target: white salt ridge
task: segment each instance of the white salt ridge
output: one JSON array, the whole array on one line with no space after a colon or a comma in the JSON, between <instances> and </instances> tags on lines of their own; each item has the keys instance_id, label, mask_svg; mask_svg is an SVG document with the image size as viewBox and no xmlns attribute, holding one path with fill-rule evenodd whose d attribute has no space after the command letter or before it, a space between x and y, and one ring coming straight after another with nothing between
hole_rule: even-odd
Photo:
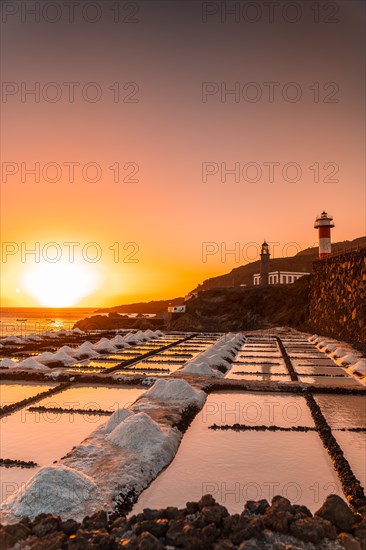
<instances>
[{"instance_id":1,"label":"white salt ridge","mask_svg":"<svg viewBox=\"0 0 366 550\"><path fill-rule=\"evenodd\" d=\"M325 347L323 351L327 353L330 353L336 350L337 346L333 344L329 344L329 342Z\"/></svg>"},{"instance_id":2,"label":"white salt ridge","mask_svg":"<svg viewBox=\"0 0 366 550\"><path fill-rule=\"evenodd\" d=\"M13 367L17 365L18 363L9 358L5 358L1 360L0 361L0 366L3 367Z\"/></svg>"},{"instance_id":3,"label":"white salt ridge","mask_svg":"<svg viewBox=\"0 0 366 550\"><path fill-rule=\"evenodd\" d=\"M36 334L32 333L24 337L28 340L33 341L42 341L42 337Z\"/></svg>"},{"instance_id":4,"label":"white salt ridge","mask_svg":"<svg viewBox=\"0 0 366 550\"><path fill-rule=\"evenodd\" d=\"M366 361L348 352L336 343L335 344L321 340L321 336L316 338L312 337L308 339L314 343L319 342L317 346L322 352L327 353L330 358L339 366L345 367L348 374L366 386ZM351 350L350 346L346 346Z\"/></svg>"},{"instance_id":5,"label":"white salt ridge","mask_svg":"<svg viewBox=\"0 0 366 550\"><path fill-rule=\"evenodd\" d=\"M49 370L49 367L41 363L34 358L32 357L24 360L18 363L17 363L16 367L18 368L31 369L45 370Z\"/></svg>"},{"instance_id":6,"label":"white salt ridge","mask_svg":"<svg viewBox=\"0 0 366 550\"><path fill-rule=\"evenodd\" d=\"M92 494L97 488L96 483L88 476L81 472L60 464L42 467L22 489L3 503L0 510L4 511L8 510L17 517L28 517L33 518L42 513L49 513L71 517L72 513L75 508L81 508L86 500L90 498Z\"/></svg>"},{"instance_id":7,"label":"white salt ridge","mask_svg":"<svg viewBox=\"0 0 366 550\"><path fill-rule=\"evenodd\" d=\"M57 339L59 337L58 334L50 331L47 331L43 333L43 335L49 338L53 339Z\"/></svg>"},{"instance_id":8,"label":"white salt ridge","mask_svg":"<svg viewBox=\"0 0 366 550\"><path fill-rule=\"evenodd\" d=\"M330 354L330 358L331 357L335 359L340 358L348 354L347 353L343 348L338 347Z\"/></svg>"},{"instance_id":9,"label":"white salt ridge","mask_svg":"<svg viewBox=\"0 0 366 550\"><path fill-rule=\"evenodd\" d=\"M186 380L180 379L173 379L167 380L161 379L156 381L154 385L144 394L144 399L158 400L167 403L178 403L185 406L192 405L203 406L206 396L204 392L199 390L195 390Z\"/></svg>"},{"instance_id":10,"label":"white salt ridge","mask_svg":"<svg viewBox=\"0 0 366 550\"><path fill-rule=\"evenodd\" d=\"M60 350L57 351L61 352L61 351L66 353L72 356L76 350L73 348L67 345L65 345L58 349Z\"/></svg>"},{"instance_id":11,"label":"white salt ridge","mask_svg":"<svg viewBox=\"0 0 366 550\"><path fill-rule=\"evenodd\" d=\"M185 380L159 380L133 407L134 412L125 409L111 416L105 425L99 427L81 444L76 446L61 465L42 468L26 487L8 500L3 506L2 521L9 522L25 516L34 517L41 512L60 515L65 519L72 517L79 521L86 515L93 513L99 509L112 509L114 500L119 495L126 494L133 489L138 495L175 456L182 434L178 429L155 421L147 414L139 410L139 403L146 409L158 410L164 403L169 411L179 410L184 406L195 403L202 407L206 397L206 393L194 389ZM45 490L50 497L36 499Z\"/></svg>"},{"instance_id":12,"label":"white salt ridge","mask_svg":"<svg viewBox=\"0 0 366 550\"><path fill-rule=\"evenodd\" d=\"M98 357L99 353L93 349L93 346L91 342L87 341L86 341L77 348L74 352L74 357L79 358L90 357L88 358Z\"/></svg>"},{"instance_id":13,"label":"white salt ridge","mask_svg":"<svg viewBox=\"0 0 366 550\"><path fill-rule=\"evenodd\" d=\"M133 414L131 411L125 408L120 408L115 411L109 419L107 423L105 424L104 429L105 432L108 433L112 432L117 426L118 425L129 416Z\"/></svg>"},{"instance_id":14,"label":"white salt ridge","mask_svg":"<svg viewBox=\"0 0 366 550\"><path fill-rule=\"evenodd\" d=\"M36 357L36 360L41 363L46 365L50 365L53 363L57 363L61 362L65 365L69 365L75 362L75 359L68 353L60 349L54 353L49 352L45 352Z\"/></svg>"},{"instance_id":15,"label":"white salt ridge","mask_svg":"<svg viewBox=\"0 0 366 550\"><path fill-rule=\"evenodd\" d=\"M140 454L146 458L152 458L157 452L162 453L169 453L171 456L171 447L168 432L172 430L163 430L149 415L143 412L138 413L130 416L118 424L110 434L106 436L106 439L115 445L129 452L135 452Z\"/></svg>"},{"instance_id":16,"label":"white salt ridge","mask_svg":"<svg viewBox=\"0 0 366 550\"><path fill-rule=\"evenodd\" d=\"M363 376L366 376L366 361L365 359L361 359L351 366L347 368L347 372L352 373L357 373Z\"/></svg>"},{"instance_id":17,"label":"white salt ridge","mask_svg":"<svg viewBox=\"0 0 366 550\"><path fill-rule=\"evenodd\" d=\"M324 340L323 340L318 343L317 343L316 347L321 350L327 346L329 344Z\"/></svg>"},{"instance_id":18,"label":"white salt ridge","mask_svg":"<svg viewBox=\"0 0 366 550\"><path fill-rule=\"evenodd\" d=\"M54 357L54 361L56 362L60 362L66 365L74 364L75 360L69 353L61 350L59 350L55 352Z\"/></svg>"},{"instance_id":19,"label":"white salt ridge","mask_svg":"<svg viewBox=\"0 0 366 550\"><path fill-rule=\"evenodd\" d=\"M140 329L138 332L137 330L136 337L138 338L142 341L147 341L149 340L149 336L147 336L146 332L142 332Z\"/></svg>"},{"instance_id":20,"label":"white salt ridge","mask_svg":"<svg viewBox=\"0 0 366 550\"><path fill-rule=\"evenodd\" d=\"M202 376L207 376L211 377L220 378L224 377L223 373L217 370L210 367L206 364L202 362L203 363L192 363L187 365L181 369L181 372L184 372L188 374L194 374Z\"/></svg>"},{"instance_id":21,"label":"white salt ridge","mask_svg":"<svg viewBox=\"0 0 366 550\"><path fill-rule=\"evenodd\" d=\"M158 338L158 334L157 336L151 329L149 329L145 331L145 334L148 338L152 339L156 339Z\"/></svg>"},{"instance_id":22,"label":"white salt ridge","mask_svg":"<svg viewBox=\"0 0 366 550\"><path fill-rule=\"evenodd\" d=\"M223 367L230 368L230 364L228 360L234 360L245 339L242 335L231 334L225 336L207 350L206 350L185 364L181 371L186 373L219 378L225 377L223 376L225 375L214 367Z\"/></svg>"},{"instance_id":23,"label":"white salt ridge","mask_svg":"<svg viewBox=\"0 0 366 550\"><path fill-rule=\"evenodd\" d=\"M115 353L117 350L116 346L109 340L105 337L100 339L97 343L93 345L93 349L98 352L101 353Z\"/></svg>"},{"instance_id":24,"label":"white salt ridge","mask_svg":"<svg viewBox=\"0 0 366 550\"><path fill-rule=\"evenodd\" d=\"M131 347L125 340L121 335L117 334L111 341L117 348L127 348Z\"/></svg>"},{"instance_id":25,"label":"white salt ridge","mask_svg":"<svg viewBox=\"0 0 366 550\"><path fill-rule=\"evenodd\" d=\"M349 354L346 355L341 357L335 360L337 361L335 361L338 365L342 366L345 365L351 365L356 363L357 362L357 358L353 355Z\"/></svg>"},{"instance_id":26,"label":"white salt ridge","mask_svg":"<svg viewBox=\"0 0 366 550\"><path fill-rule=\"evenodd\" d=\"M3 338L2 337L1 341L6 344L20 344L25 343L25 339L24 338L20 338L16 336L7 336Z\"/></svg>"}]
</instances>

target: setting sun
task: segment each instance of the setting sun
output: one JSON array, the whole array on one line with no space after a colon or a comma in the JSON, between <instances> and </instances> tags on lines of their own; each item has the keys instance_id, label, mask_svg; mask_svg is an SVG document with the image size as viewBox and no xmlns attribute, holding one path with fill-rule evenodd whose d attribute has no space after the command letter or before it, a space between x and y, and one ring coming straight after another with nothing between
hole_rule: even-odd
<instances>
[{"instance_id":1,"label":"setting sun","mask_svg":"<svg viewBox=\"0 0 366 550\"><path fill-rule=\"evenodd\" d=\"M64 261L65 262L49 263L43 262L28 269L22 273L20 278L22 290L34 298L40 305L48 307L67 307L75 305L80 299L93 293L99 286L101 282L101 276L93 265L84 265L80 263L71 263Z\"/></svg>"}]
</instances>

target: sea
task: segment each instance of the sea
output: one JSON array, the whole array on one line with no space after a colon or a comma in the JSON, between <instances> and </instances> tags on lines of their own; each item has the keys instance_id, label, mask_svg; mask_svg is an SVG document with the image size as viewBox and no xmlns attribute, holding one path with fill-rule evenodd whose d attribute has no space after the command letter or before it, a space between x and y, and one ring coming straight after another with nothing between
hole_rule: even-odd
<instances>
[{"instance_id":1,"label":"sea","mask_svg":"<svg viewBox=\"0 0 366 550\"><path fill-rule=\"evenodd\" d=\"M0 337L12 335L23 336L32 333L40 334L47 331L71 330L74 324L79 320L92 315L96 310L96 308L14 308L0 308Z\"/></svg>"}]
</instances>

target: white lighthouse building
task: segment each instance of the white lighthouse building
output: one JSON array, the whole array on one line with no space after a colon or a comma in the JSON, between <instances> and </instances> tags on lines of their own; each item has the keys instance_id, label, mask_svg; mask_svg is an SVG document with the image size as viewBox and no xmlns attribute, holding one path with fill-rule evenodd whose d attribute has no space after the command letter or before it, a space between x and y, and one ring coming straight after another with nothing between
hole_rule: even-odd
<instances>
[{"instance_id":1,"label":"white lighthouse building","mask_svg":"<svg viewBox=\"0 0 366 550\"><path fill-rule=\"evenodd\" d=\"M319 217L318 215L314 224L314 228L318 229L319 239L319 259L323 259L329 257L331 254L331 230L335 225L333 221L333 217L330 215L328 215L324 210Z\"/></svg>"}]
</instances>

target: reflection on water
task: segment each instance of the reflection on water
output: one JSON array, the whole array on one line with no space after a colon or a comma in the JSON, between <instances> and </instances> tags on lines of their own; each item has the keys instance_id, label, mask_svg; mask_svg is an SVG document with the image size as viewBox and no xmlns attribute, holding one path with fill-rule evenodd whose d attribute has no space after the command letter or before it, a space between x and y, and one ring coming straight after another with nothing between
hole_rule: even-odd
<instances>
[{"instance_id":1,"label":"reflection on water","mask_svg":"<svg viewBox=\"0 0 366 550\"><path fill-rule=\"evenodd\" d=\"M145 508L159 508L165 506L174 506L183 507L187 501L198 500L204 493L210 493L232 513L240 513L243 509L245 501L249 499L271 498L274 494L281 494L292 501L304 504L314 511L319 508L321 503L331 491L342 495L340 485L329 458L317 434L313 432L300 433L290 432L250 432L216 431L208 429L209 423L202 421L208 406L215 406L224 399L224 395L209 395L204 411L197 416L185 436L173 462L142 494L132 513L139 513ZM264 400L281 400L269 394L240 396L231 394L230 405L233 409L236 400L243 402L247 399L253 399L263 411L262 424L266 421ZM304 409L303 425L310 421ZM281 422L281 413L274 416L276 424ZM285 396L285 399L293 401L293 396ZM303 402L300 397L298 403L302 409ZM211 416L216 419L219 412Z\"/></svg>"},{"instance_id":2,"label":"reflection on water","mask_svg":"<svg viewBox=\"0 0 366 550\"><path fill-rule=\"evenodd\" d=\"M27 461L31 460L42 466L59 459L71 450L73 446L78 444L98 426L107 420L105 416L89 416L78 414L66 414L33 412L24 409L1 420L1 434L0 451L1 457ZM37 469L31 468L24 469L18 468L1 469L1 473L5 472L5 477L0 481L18 485L28 480L36 473ZM9 485L2 487L2 492L9 493Z\"/></svg>"},{"instance_id":3,"label":"reflection on water","mask_svg":"<svg viewBox=\"0 0 366 550\"><path fill-rule=\"evenodd\" d=\"M274 374L251 374L245 373L240 375L237 370L233 372L231 371L226 377L226 378L242 380L246 380L251 381L249 380L270 381L279 381L286 382L291 380L290 375Z\"/></svg>"},{"instance_id":4,"label":"reflection on water","mask_svg":"<svg viewBox=\"0 0 366 550\"><path fill-rule=\"evenodd\" d=\"M55 384L48 384L26 383L16 384L9 382L3 381L0 385L0 406L3 406L15 403L34 396L38 394L46 391L55 386Z\"/></svg>"},{"instance_id":5,"label":"reflection on water","mask_svg":"<svg viewBox=\"0 0 366 550\"><path fill-rule=\"evenodd\" d=\"M299 379L302 383L305 383L320 386L318 385L329 386L353 386L360 387L361 385L357 380L351 377L335 377L313 376L301 376L300 374Z\"/></svg>"},{"instance_id":6,"label":"reflection on water","mask_svg":"<svg viewBox=\"0 0 366 550\"><path fill-rule=\"evenodd\" d=\"M362 486L366 489L366 440L365 433L347 432L334 431L333 434L344 452L345 457L349 462L352 470L356 477L360 481Z\"/></svg>"},{"instance_id":7,"label":"reflection on water","mask_svg":"<svg viewBox=\"0 0 366 550\"><path fill-rule=\"evenodd\" d=\"M343 368L335 367L308 366L304 367L297 366L295 370L298 374L317 375L325 375L340 376L338 375L345 376L349 376Z\"/></svg>"},{"instance_id":8,"label":"reflection on water","mask_svg":"<svg viewBox=\"0 0 366 550\"><path fill-rule=\"evenodd\" d=\"M0 457L27 461L32 460L41 466L49 464L62 457L83 440L97 427L107 421L109 417L103 416L68 413L40 412L33 412L23 409L1 420ZM40 401L37 405L67 408L98 408L108 410L113 410L119 407L127 406L135 401L145 390L138 388L119 388L115 386L107 387L89 386L91 387L75 387ZM37 472L37 468L1 468L2 498L6 498L12 492L28 480Z\"/></svg>"},{"instance_id":9,"label":"reflection on water","mask_svg":"<svg viewBox=\"0 0 366 550\"><path fill-rule=\"evenodd\" d=\"M226 375L226 378L234 378L237 372L243 372L261 374L288 374L287 369L283 366L265 363L261 364L258 363L254 364L241 364L237 362L233 363L231 368Z\"/></svg>"},{"instance_id":10,"label":"reflection on water","mask_svg":"<svg viewBox=\"0 0 366 550\"><path fill-rule=\"evenodd\" d=\"M231 425L237 423L254 426L263 425L269 426L273 425L287 428L294 426L303 426L314 427L314 423L311 415L306 403L305 399L301 396L291 394L279 393L275 394L262 392L246 392L242 393L234 392L217 392L209 396L201 412L196 418L195 423L201 422L206 427L215 423L219 425L227 424Z\"/></svg>"},{"instance_id":11,"label":"reflection on water","mask_svg":"<svg viewBox=\"0 0 366 550\"><path fill-rule=\"evenodd\" d=\"M135 402L136 399L146 391L143 388L110 386L89 386L85 387L77 386L67 389L59 394L43 400L37 404L50 407L75 408L95 409L110 410L112 411L120 408L126 407Z\"/></svg>"},{"instance_id":12,"label":"reflection on water","mask_svg":"<svg viewBox=\"0 0 366 550\"><path fill-rule=\"evenodd\" d=\"M366 400L364 395L327 395L314 395L314 397L331 428L356 428L354 427L366 428Z\"/></svg>"},{"instance_id":13,"label":"reflection on water","mask_svg":"<svg viewBox=\"0 0 366 550\"><path fill-rule=\"evenodd\" d=\"M19 489L23 490L26 482L38 472L40 468L39 467L33 468L10 468L0 467L0 477L1 481L0 486L0 503L7 499L9 496Z\"/></svg>"}]
</instances>

